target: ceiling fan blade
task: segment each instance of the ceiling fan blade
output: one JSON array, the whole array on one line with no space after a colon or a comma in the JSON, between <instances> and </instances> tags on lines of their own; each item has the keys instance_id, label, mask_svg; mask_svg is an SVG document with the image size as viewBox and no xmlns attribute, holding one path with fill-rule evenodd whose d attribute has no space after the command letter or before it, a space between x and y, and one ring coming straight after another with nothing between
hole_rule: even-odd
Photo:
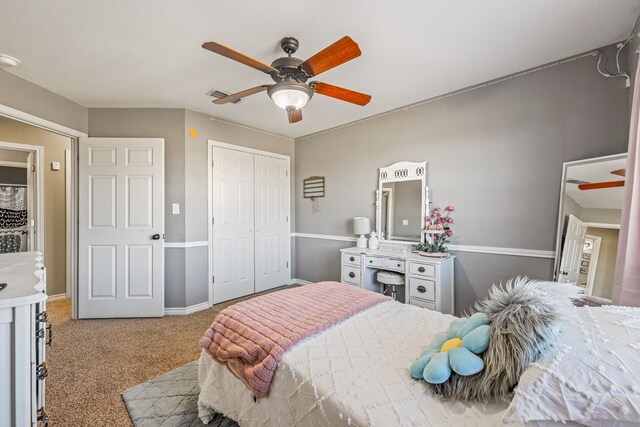
<instances>
[{"instance_id":1,"label":"ceiling fan blade","mask_svg":"<svg viewBox=\"0 0 640 427\"><path fill-rule=\"evenodd\" d=\"M206 42L201 46L205 49L241 63L261 71L268 74L278 73L278 70L266 64L245 55L219 43L213 42Z\"/></svg>"},{"instance_id":2,"label":"ceiling fan blade","mask_svg":"<svg viewBox=\"0 0 640 427\"><path fill-rule=\"evenodd\" d=\"M303 71L310 77L317 75L328 70L351 60L361 55L360 47L348 36L346 36L324 49L302 63L299 67Z\"/></svg>"},{"instance_id":3,"label":"ceiling fan blade","mask_svg":"<svg viewBox=\"0 0 640 427\"><path fill-rule=\"evenodd\" d=\"M587 190L600 189L609 188L622 187L625 185L625 181L623 180L621 181L598 182L596 183L582 184L578 185L578 189L583 190Z\"/></svg>"},{"instance_id":4,"label":"ceiling fan blade","mask_svg":"<svg viewBox=\"0 0 640 427\"><path fill-rule=\"evenodd\" d=\"M271 85L261 85L256 87L239 92L225 96L226 97L219 98L213 101L213 103L218 105L227 103L251 95L262 92L268 89Z\"/></svg>"},{"instance_id":5,"label":"ceiling fan blade","mask_svg":"<svg viewBox=\"0 0 640 427\"><path fill-rule=\"evenodd\" d=\"M288 109L287 112L289 123L294 123L298 122L302 120L302 113L301 109L296 109L294 110Z\"/></svg>"},{"instance_id":6,"label":"ceiling fan blade","mask_svg":"<svg viewBox=\"0 0 640 427\"><path fill-rule=\"evenodd\" d=\"M312 82L310 84L314 91L320 94L363 106L369 103L371 99L371 95L364 94L321 82Z\"/></svg>"},{"instance_id":7,"label":"ceiling fan blade","mask_svg":"<svg viewBox=\"0 0 640 427\"><path fill-rule=\"evenodd\" d=\"M612 174L624 177L626 176L626 169L619 169L617 170L611 171L611 175Z\"/></svg>"}]
</instances>

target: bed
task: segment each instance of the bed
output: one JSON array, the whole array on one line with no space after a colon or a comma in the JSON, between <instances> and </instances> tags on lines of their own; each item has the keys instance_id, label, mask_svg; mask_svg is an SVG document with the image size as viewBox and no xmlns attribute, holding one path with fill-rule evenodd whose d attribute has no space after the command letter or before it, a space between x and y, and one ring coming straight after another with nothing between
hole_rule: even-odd
<instances>
[{"instance_id":1,"label":"bed","mask_svg":"<svg viewBox=\"0 0 640 427\"><path fill-rule=\"evenodd\" d=\"M388 300L360 312L340 323L299 343L284 354L274 374L268 396L257 400L251 391L223 365L214 361L206 351L202 352L199 363L199 416L206 424L217 411L237 421L241 426L427 426L574 425L570 422L539 421L531 423L507 422L503 419L509 408L507 402L481 403L446 402L433 395L422 382L411 379L407 369L429 343L436 332L445 330L455 317L437 312ZM587 425L635 425L627 422L605 423L594 422ZM589 307L580 310L595 310Z\"/></svg>"}]
</instances>

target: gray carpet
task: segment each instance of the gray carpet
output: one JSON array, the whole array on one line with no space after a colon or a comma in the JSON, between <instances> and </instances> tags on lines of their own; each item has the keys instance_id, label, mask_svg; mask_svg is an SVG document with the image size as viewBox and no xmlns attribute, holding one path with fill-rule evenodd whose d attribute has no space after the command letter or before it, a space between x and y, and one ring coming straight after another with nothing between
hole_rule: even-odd
<instances>
[{"instance_id":1,"label":"gray carpet","mask_svg":"<svg viewBox=\"0 0 640 427\"><path fill-rule=\"evenodd\" d=\"M205 426L198 417L198 411L197 404L199 389L197 378L197 362L193 362L124 391L122 395L133 423L137 427L149 427L153 426L174 427L184 427ZM218 413L216 417L207 425L213 427L238 427L238 423Z\"/></svg>"}]
</instances>

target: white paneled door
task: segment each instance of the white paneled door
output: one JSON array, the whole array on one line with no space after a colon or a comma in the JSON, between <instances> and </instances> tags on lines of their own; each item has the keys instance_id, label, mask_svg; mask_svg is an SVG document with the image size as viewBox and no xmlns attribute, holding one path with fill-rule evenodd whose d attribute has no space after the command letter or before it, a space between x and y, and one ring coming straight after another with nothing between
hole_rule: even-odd
<instances>
[{"instance_id":1,"label":"white paneled door","mask_svg":"<svg viewBox=\"0 0 640 427\"><path fill-rule=\"evenodd\" d=\"M214 285L213 302L218 303L254 293L255 289L254 268L254 173L253 154L219 147L213 147L212 199L213 207L213 275Z\"/></svg>"},{"instance_id":2,"label":"white paneled door","mask_svg":"<svg viewBox=\"0 0 640 427\"><path fill-rule=\"evenodd\" d=\"M78 313L80 318L154 317L164 316L164 140L153 138L81 138L79 144L79 248Z\"/></svg>"},{"instance_id":3,"label":"white paneled door","mask_svg":"<svg viewBox=\"0 0 640 427\"><path fill-rule=\"evenodd\" d=\"M560 274L558 278L558 282L565 283L578 283L580 272L580 264L586 236L587 225L576 217L570 214L567 226L567 230L563 247L560 268Z\"/></svg>"},{"instance_id":4,"label":"white paneled door","mask_svg":"<svg viewBox=\"0 0 640 427\"><path fill-rule=\"evenodd\" d=\"M289 268L289 250L290 242L289 215L289 162L284 159L255 155L254 160L255 180L255 225L256 229L255 238L255 291L260 292L288 284L290 279Z\"/></svg>"}]
</instances>

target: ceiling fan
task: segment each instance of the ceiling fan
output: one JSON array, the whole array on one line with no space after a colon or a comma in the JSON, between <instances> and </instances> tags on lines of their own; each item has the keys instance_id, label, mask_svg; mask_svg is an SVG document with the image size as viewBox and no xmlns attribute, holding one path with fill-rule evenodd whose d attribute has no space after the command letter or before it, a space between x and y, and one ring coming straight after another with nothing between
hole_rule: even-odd
<instances>
[{"instance_id":1,"label":"ceiling fan","mask_svg":"<svg viewBox=\"0 0 640 427\"><path fill-rule=\"evenodd\" d=\"M609 181L592 183L586 182L582 182L578 184L578 190L588 190L609 188L622 187L626 184L624 180L620 180L618 181ZM619 176L626 177L626 169L618 169L610 172L610 173Z\"/></svg>"},{"instance_id":2,"label":"ceiling fan","mask_svg":"<svg viewBox=\"0 0 640 427\"><path fill-rule=\"evenodd\" d=\"M276 84L265 84L213 100L213 104L223 104L241 99L247 96L266 91L277 106L287 111L288 118L290 123L295 123L302 120L302 109L315 93L363 106L370 102L371 96L336 86L316 81L307 83L308 79L360 56L361 52L358 45L350 37L345 36L305 61L291 56L297 51L299 44L298 40L292 37L286 37L281 40L280 46L288 56L282 57L275 60L269 65L249 57L221 44L214 42L207 42L202 45L203 48L256 69L270 75Z\"/></svg>"}]
</instances>

